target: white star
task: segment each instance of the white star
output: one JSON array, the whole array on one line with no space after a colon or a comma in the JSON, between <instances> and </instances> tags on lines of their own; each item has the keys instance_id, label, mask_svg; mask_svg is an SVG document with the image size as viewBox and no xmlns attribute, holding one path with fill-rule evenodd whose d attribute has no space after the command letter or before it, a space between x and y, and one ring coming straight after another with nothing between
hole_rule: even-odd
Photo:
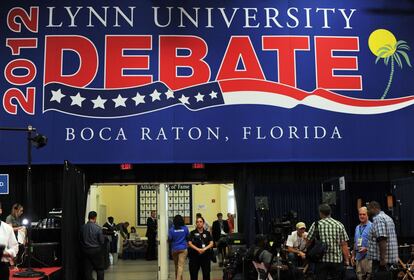
<instances>
[{"instance_id":1,"label":"white star","mask_svg":"<svg viewBox=\"0 0 414 280\"><path fill-rule=\"evenodd\" d=\"M218 93L214 91L213 91L209 94L211 97L211 99L217 98L217 95Z\"/></svg>"},{"instance_id":2,"label":"white star","mask_svg":"<svg viewBox=\"0 0 414 280\"><path fill-rule=\"evenodd\" d=\"M61 103L61 100L64 96L65 98L65 95L61 93L61 89L59 89L55 91L53 90L51 90L52 96L50 100L51 101L55 101L59 103Z\"/></svg>"},{"instance_id":3,"label":"white star","mask_svg":"<svg viewBox=\"0 0 414 280\"><path fill-rule=\"evenodd\" d=\"M152 94L149 95L152 97L152 102L154 102L156 100L161 100L160 97L161 93L156 90L154 90Z\"/></svg>"},{"instance_id":4,"label":"white star","mask_svg":"<svg viewBox=\"0 0 414 280\"><path fill-rule=\"evenodd\" d=\"M98 95L99 96L95 99L90 101L94 102L92 103L94 104L93 109L98 108L106 109L105 108L104 104L105 104L107 100L108 99L103 99Z\"/></svg>"},{"instance_id":5,"label":"white star","mask_svg":"<svg viewBox=\"0 0 414 280\"><path fill-rule=\"evenodd\" d=\"M145 97L144 95L140 95L138 91L136 95L136 96L132 98L135 102L136 107L137 106L142 103L145 103Z\"/></svg>"},{"instance_id":6,"label":"white star","mask_svg":"<svg viewBox=\"0 0 414 280\"><path fill-rule=\"evenodd\" d=\"M182 95L180 99L179 97L180 102L183 104L190 104L188 101L189 97L187 97L183 95Z\"/></svg>"},{"instance_id":7,"label":"white star","mask_svg":"<svg viewBox=\"0 0 414 280\"><path fill-rule=\"evenodd\" d=\"M174 98L174 92L170 90L169 89L166 93L165 91L165 94L167 98L167 100L171 98Z\"/></svg>"},{"instance_id":8,"label":"white star","mask_svg":"<svg viewBox=\"0 0 414 280\"><path fill-rule=\"evenodd\" d=\"M201 102L204 101L204 95L202 95L199 91L198 93L195 97L197 102Z\"/></svg>"},{"instance_id":9,"label":"white star","mask_svg":"<svg viewBox=\"0 0 414 280\"><path fill-rule=\"evenodd\" d=\"M122 107L126 107L126 104L125 103L128 98L123 98L119 93L117 97L117 98L111 100L113 100L115 104L115 108L122 106Z\"/></svg>"},{"instance_id":10,"label":"white star","mask_svg":"<svg viewBox=\"0 0 414 280\"><path fill-rule=\"evenodd\" d=\"M81 96L79 92L78 92L76 96L70 96L71 100L72 98L71 106L75 105L79 105L77 106L82 107L82 102L86 99L82 97Z\"/></svg>"}]
</instances>

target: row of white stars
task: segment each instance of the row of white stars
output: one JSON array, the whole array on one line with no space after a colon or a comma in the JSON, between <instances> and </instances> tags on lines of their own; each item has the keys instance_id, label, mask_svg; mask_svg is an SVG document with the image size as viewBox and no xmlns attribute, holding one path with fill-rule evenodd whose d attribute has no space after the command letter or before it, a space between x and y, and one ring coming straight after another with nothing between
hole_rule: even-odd
<instances>
[{"instance_id":1,"label":"row of white stars","mask_svg":"<svg viewBox=\"0 0 414 280\"><path fill-rule=\"evenodd\" d=\"M61 88L57 90L51 90L52 96L50 102L55 101L61 104L61 100L66 96L61 92ZM70 96L71 100L71 106L77 106L82 107L82 103L86 98L82 97L79 92L74 96ZM92 99L91 102L94 104L93 109L100 108L105 109L105 104L108 99L102 99L99 94L96 99ZM126 102L128 98L125 98L118 94L117 98L111 100L115 103L115 108L120 107L126 107L125 101ZM145 95L141 95L137 92L136 96L130 99L135 100L135 106L146 103L144 99L145 99ZM155 90L150 95L152 98L152 102L157 100L161 101L161 93ZM178 100L183 104L190 104L188 100L191 97L187 97L183 94ZM203 102L205 96L199 92L194 96L197 102ZM167 100L171 98L175 98L173 91L169 90L165 93ZM217 98L217 92L211 91L209 95L211 99Z\"/></svg>"}]
</instances>

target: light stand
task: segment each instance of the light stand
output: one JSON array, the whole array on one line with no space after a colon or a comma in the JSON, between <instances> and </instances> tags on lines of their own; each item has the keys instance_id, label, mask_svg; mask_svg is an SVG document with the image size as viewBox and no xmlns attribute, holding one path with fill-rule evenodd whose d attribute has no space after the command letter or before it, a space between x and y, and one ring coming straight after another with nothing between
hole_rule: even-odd
<instances>
[{"instance_id":1,"label":"light stand","mask_svg":"<svg viewBox=\"0 0 414 280\"><path fill-rule=\"evenodd\" d=\"M28 214L32 213L32 144L37 148L41 148L47 144L47 139L45 136L38 134L32 138L32 133L36 131L36 129L30 125L26 128L20 128L0 127L0 131L20 131L27 132L27 178L26 186L27 200L27 204ZM44 276L44 272L36 271L31 267L32 252L31 231L31 223L30 219L27 228L27 235L28 265L25 271L18 272L14 273L13 277L22 278L27 278L40 277Z\"/></svg>"}]
</instances>

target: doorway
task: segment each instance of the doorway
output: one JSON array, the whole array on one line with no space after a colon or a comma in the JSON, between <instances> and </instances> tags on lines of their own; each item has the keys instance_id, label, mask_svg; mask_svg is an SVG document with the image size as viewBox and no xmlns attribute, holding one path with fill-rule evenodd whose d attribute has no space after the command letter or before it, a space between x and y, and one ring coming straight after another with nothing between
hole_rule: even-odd
<instances>
[{"instance_id":1,"label":"doorway","mask_svg":"<svg viewBox=\"0 0 414 280\"><path fill-rule=\"evenodd\" d=\"M168 229L174 216L178 214L183 216L190 231L194 229L194 221L196 213L200 213L211 225L220 211L225 219L228 213L234 214L234 231L237 232L237 217L233 183L186 183L154 183L108 184L95 184L91 186L88 197L87 212L94 210L98 212L98 220L102 225L106 220L108 215L114 217L115 223L129 222L130 226L135 227L138 234L145 241L146 221L152 210L157 210L158 228L158 261L150 263L140 260L140 265L132 267L136 270L136 275L142 275L139 267L155 277L150 279L170 279L174 274L174 268L168 258L168 246L166 242L168 234ZM217 273L212 268L212 278L220 278L223 272L217 266ZM112 279L111 275L117 273L117 265L115 264L108 272L107 279ZM123 270L126 262L121 259ZM134 272L128 271L129 275ZM118 275L113 278L122 277ZM213 277L215 272L217 276ZM122 250L120 254L122 258Z\"/></svg>"}]
</instances>

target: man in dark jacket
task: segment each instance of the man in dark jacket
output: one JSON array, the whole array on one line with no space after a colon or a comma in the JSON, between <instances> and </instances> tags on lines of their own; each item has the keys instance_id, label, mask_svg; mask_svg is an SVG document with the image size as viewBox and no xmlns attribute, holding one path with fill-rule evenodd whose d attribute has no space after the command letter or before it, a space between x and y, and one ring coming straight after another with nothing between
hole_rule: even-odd
<instances>
[{"instance_id":1,"label":"man in dark jacket","mask_svg":"<svg viewBox=\"0 0 414 280\"><path fill-rule=\"evenodd\" d=\"M223 266L223 262L226 257L226 253L228 242L229 226L227 220L223 220L223 214L218 212L217 216L217 220L213 222L212 229L212 231L213 239L217 248L219 257L219 266Z\"/></svg>"},{"instance_id":2,"label":"man in dark jacket","mask_svg":"<svg viewBox=\"0 0 414 280\"><path fill-rule=\"evenodd\" d=\"M146 259L149 260L155 260L156 258L156 246L157 226L156 213L155 211L151 211L151 215L147 220L147 227L146 236L148 239L148 245L146 255Z\"/></svg>"}]
</instances>

